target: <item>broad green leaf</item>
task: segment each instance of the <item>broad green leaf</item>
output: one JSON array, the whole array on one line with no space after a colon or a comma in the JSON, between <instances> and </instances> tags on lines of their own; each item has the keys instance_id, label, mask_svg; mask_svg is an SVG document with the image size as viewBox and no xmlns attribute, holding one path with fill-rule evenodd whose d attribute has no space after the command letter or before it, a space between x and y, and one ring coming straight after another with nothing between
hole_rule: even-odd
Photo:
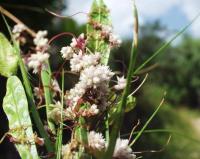
<instances>
[{"instance_id":1,"label":"broad green leaf","mask_svg":"<svg viewBox=\"0 0 200 159\"><path fill-rule=\"evenodd\" d=\"M1 33L0 34L0 74L6 77L8 77L12 75L16 74L18 62L18 58L12 46L5 36Z\"/></svg>"},{"instance_id":2,"label":"broad green leaf","mask_svg":"<svg viewBox=\"0 0 200 159\"><path fill-rule=\"evenodd\" d=\"M110 47L108 41L101 37L101 29L95 28L93 24L98 24L106 26L111 26L111 22L109 16L109 11L105 4L104 4L103 0L94 0L89 16L89 19L87 27L87 47L93 52L100 52L102 55L102 61L100 61L104 64L107 64L109 57L110 51Z\"/></svg>"},{"instance_id":3,"label":"broad green leaf","mask_svg":"<svg viewBox=\"0 0 200 159\"><path fill-rule=\"evenodd\" d=\"M33 133L31 120L29 115L27 99L26 98L25 92L21 82L16 76L12 76L8 78L7 85L7 91L3 101L3 108L7 116L9 123L9 134L13 137L20 141L24 141L22 143L16 144L15 145L22 159L37 159L39 158L37 152L34 140L34 135Z\"/></svg>"}]
</instances>

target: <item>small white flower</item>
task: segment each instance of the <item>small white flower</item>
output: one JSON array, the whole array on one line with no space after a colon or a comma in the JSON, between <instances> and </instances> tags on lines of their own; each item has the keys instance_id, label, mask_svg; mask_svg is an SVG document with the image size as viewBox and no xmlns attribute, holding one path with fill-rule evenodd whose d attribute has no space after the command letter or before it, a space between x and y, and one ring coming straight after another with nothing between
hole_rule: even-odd
<instances>
[{"instance_id":1,"label":"small white flower","mask_svg":"<svg viewBox=\"0 0 200 159\"><path fill-rule=\"evenodd\" d=\"M62 47L60 52L61 52L63 58L67 60L68 60L73 57L74 51L72 48L73 47L68 46L66 47Z\"/></svg>"},{"instance_id":2,"label":"small white flower","mask_svg":"<svg viewBox=\"0 0 200 159\"><path fill-rule=\"evenodd\" d=\"M80 52L77 54L73 54L73 57L70 61L70 67L72 71L76 72L80 72L81 68L82 70L83 65L82 60L83 56L82 51L78 51Z\"/></svg>"},{"instance_id":3,"label":"small white flower","mask_svg":"<svg viewBox=\"0 0 200 159\"><path fill-rule=\"evenodd\" d=\"M100 151L104 149L105 147L105 140L102 134L101 133L97 133L94 131L90 131L88 135L88 144L91 149Z\"/></svg>"},{"instance_id":4,"label":"small white flower","mask_svg":"<svg viewBox=\"0 0 200 159\"><path fill-rule=\"evenodd\" d=\"M38 51L36 54L31 54L31 56L27 59L28 63L29 64L27 64L30 69L33 69L33 73L36 73L40 70L38 70L41 65L42 67L43 62L44 63L47 59L48 61L49 55L48 53L43 53Z\"/></svg>"},{"instance_id":5,"label":"small white flower","mask_svg":"<svg viewBox=\"0 0 200 159\"><path fill-rule=\"evenodd\" d=\"M22 32L26 29L24 25L22 24L16 24L13 29L12 31L13 35L14 38L17 39L19 38Z\"/></svg>"},{"instance_id":6,"label":"small white flower","mask_svg":"<svg viewBox=\"0 0 200 159\"><path fill-rule=\"evenodd\" d=\"M89 110L90 114L95 115L99 113L99 109L98 109L96 104L93 104L90 108Z\"/></svg>"},{"instance_id":7,"label":"small white flower","mask_svg":"<svg viewBox=\"0 0 200 159\"><path fill-rule=\"evenodd\" d=\"M36 35L36 36L33 41L36 46L36 49L46 48L48 45L47 46L48 42L48 39L44 37L47 36L47 31L46 30L44 31L38 31Z\"/></svg>"},{"instance_id":8,"label":"small white flower","mask_svg":"<svg viewBox=\"0 0 200 159\"><path fill-rule=\"evenodd\" d=\"M82 63L83 61L83 66L84 68L88 67L92 65L97 65L99 63L100 57L100 53L96 52L98 53L92 54L87 55L87 54L83 56Z\"/></svg>"},{"instance_id":9,"label":"small white flower","mask_svg":"<svg viewBox=\"0 0 200 159\"><path fill-rule=\"evenodd\" d=\"M69 96L68 94L67 99L71 101L70 103L72 104L69 106L75 106L80 98L85 94L87 87L84 83L80 82L78 82L75 86L74 88L70 89Z\"/></svg>"},{"instance_id":10,"label":"small white flower","mask_svg":"<svg viewBox=\"0 0 200 159\"><path fill-rule=\"evenodd\" d=\"M125 80L124 76L120 77L117 76L117 85L116 85L113 87L117 90L121 90L125 88L126 86L126 78Z\"/></svg>"},{"instance_id":11,"label":"small white flower","mask_svg":"<svg viewBox=\"0 0 200 159\"><path fill-rule=\"evenodd\" d=\"M22 24L16 24L13 29L12 32L12 33L16 34L14 33L20 33L24 31L26 29L24 25Z\"/></svg>"},{"instance_id":12,"label":"small white flower","mask_svg":"<svg viewBox=\"0 0 200 159\"><path fill-rule=\"evenodd\" d=\"M135 159L136 157L136 156L132 151L132 150L129 146L129 144L128 146L129 141L125 139L122 139L118 138L116 142L115 149L114 148L113 158L122 159Z\"/></svg>"}]
</instances>

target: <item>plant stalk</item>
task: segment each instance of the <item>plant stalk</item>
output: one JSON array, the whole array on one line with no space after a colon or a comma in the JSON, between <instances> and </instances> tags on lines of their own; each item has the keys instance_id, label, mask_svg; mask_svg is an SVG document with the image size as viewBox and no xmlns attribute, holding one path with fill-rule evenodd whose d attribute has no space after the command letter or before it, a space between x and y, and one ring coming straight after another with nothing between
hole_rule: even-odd
<instances>
[{"instance_id":1,"label":"plant stalk","mask_svg":"<svg viewBox=\"0 0 200 159\"><path fill-rule=\"evenodd\" d=\"M116 142L123 120L126 106L127 98L129 94L132 75L134 71L135 64L137 55L138 37L138 18L137 9L134 2L133 8L134 16L134 26L133 37L134 37L132 45L131 54L129 65L129 67L127 77L127 83L124 91L122 96L122 100L120 103L120 104L117 109L116 120L117 121L114 121L113 127L110 135L110 139L108 147L106 153L105 151L104 159L108 159L112 158Z\"/></svg>"}]
</instances>

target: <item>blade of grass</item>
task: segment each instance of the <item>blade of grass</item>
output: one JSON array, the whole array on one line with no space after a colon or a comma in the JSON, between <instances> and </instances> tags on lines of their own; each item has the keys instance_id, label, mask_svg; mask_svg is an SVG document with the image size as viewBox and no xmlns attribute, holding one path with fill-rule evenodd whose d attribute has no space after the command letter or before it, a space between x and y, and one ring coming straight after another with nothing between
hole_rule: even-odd
<instances>
[{"instance_id":1,"label":"blade of grass","mask_svg":"<svg viewBox=\"0 0 200 159\"><path fill-rule=\"evenodd\" d=\"M14 46L14 48L19 58L19 65L21 72L23 80L23 85L24 85L27 97L30 108L30 111L32 114L33 119L40 134L45 141L45 144L47 151L51 153L54 152L54 148L51 141L50 140L47 133L44 128L43 124L41 120L35 104L33 94L31 89L31 85L28 76L28 74L25 67L23 60L22 60L19 46L16 41L15 41L13 37L9 26L4 16L2 15L4 21L12 39Z\"/></svg>"},{"instance_id":2,"label":"blade of grass","mask_svg":"<svg viewBox=\"0 0 200 159\"><path fill-rule=\"evenodd\" d=\"M146 60L134 71L134 74L136 74L154 58L167 48L173 41L187 30L200 16L200 12L199 14L196 14L198 15L194 17L190 23L189 23L184 27L176 34L166 43L162 46L154 53Z\"/></svg>"},{"instance_id":3,"label":"blade of grass","mask_svg":"<svg viewBox=\"0 0 200 159\"><path fill-rule=\"evenodd\" d=\"M150 117L147 121L143 127L139 132L132 142L131 141L130 146L131 146L137 141L144 131L149 124L158 112L160 109L164 101L164 96L160 103L158 107L157 108ZM164 95L165 97L166 92Z\"/></svg>"},{"instance_id":4,"label":"blade of grass","mask_svg":"<svg viewBox=\"0 0 200 159\"><path fill-rule=\"evenodd\" d=\"M134 2L133 6L134 18L134 25L135 23L134 32L134 39L132 44L131 55L129 65L128 73L127 78L127 82L126 87L124 91L122 96L122 100L120 103L120 104L117 109L116 120L116 122L115 120L113 126L110 136L109 144L104 156L104 159L108 159L112 158L112 154L113 154L116 142L116 140L122 124L125 111L126 104L127 98L129 94L130 90L130 87L132 75L134 68L136 60L137 55L138 37L138 20L137 9Z\"/></svg>"},{"instance_id":5,"label":"blade of grass","mask_svg":"<svg viewBox=\"0 0 200 159\"><path fill-rule=\"evenodd\" d=\"M168 133L176 135L181 136L188 139L189 140L190 140L198 144L200 144L200 140L198 139L196 139L188 135L181 133L178 131L173 130L169 129L148 129L143 131L144 134L153 133ZM136 135L140 132L140 131L136 131L131 134ZM130 135L128 134L124 134L126 135L121 135L121 137L125 137Z\"/></svg>"}]
</instances>

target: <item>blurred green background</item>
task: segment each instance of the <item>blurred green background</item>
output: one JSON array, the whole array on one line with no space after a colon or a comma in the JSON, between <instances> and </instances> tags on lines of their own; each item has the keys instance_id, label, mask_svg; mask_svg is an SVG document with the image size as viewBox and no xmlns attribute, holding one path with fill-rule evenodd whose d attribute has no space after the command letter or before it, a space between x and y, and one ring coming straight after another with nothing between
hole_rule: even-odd
<instances>
[{"instance_id":1,"label":"blurred green background","mask_svg":"<svg viewBox=\"0 0 200 159\"><path fill-rule=\"evenodd\" d=\"M137 104L135 109L127 114L125 118L126 123L122 129L122 135L128 134L140 118L140 124L136 130L140 130L142 126L159 104L163 96L164 92L167 92L166 100L162 108L147 129L168 129L175 133L144 133L134 146L133 148L135 152L139 152L138 156L142 156L146 159L199 159L200 157L200 95L200 39L192 37L190 34L183 34L179 41L168 47L162 54L157 57L138 75L139 80L132 83L132 89L136 88L143 79L147 72L149 75L145 83L136 94L137 100ZM60 0L44 0L40 1L36 0L29 1L25 0L1 0L0 4L16 16L26 24L35 30L41 30L45 29L49 31L49 38L61 32L71 32L77 35L85 31L85 25L80 25L75 21L69 18L62 19L52 16L43 9L47 8L61 15L63 10L67 10L67 5L66 1ZM137 65L138 66L154 52L162 46L166 41L166 36L172 32L165 26L161 25L159 21L152 21L154 22L145 23L140 27L139 50ZM131 43L131 39L126 39L120 48L112 51L109 64L113 70L126 73L128 64ZM62 63L59 51L62 46L69 44L70 38L63 37L52 44L51 55L51 62L53 70L56 70ZM5 140L0 146L0 159L12 159L19 158L12 144ZM0 106L0 137L8 130L7 119ZM0 86L1 84L0 102L2 106L2 98L5 94L5 89L6 79L0 76ZM0 17L0 31L7 35L8 33L2 20ZM70 76L65 78L71 84ZM167 141L170 135L172 136L170 141L167 145ZM10 26L14 23L9 21ZM86 16L81 14L77 16ZM155 152L150 151L155 150Z\"/></svg>"}]
</instances>

